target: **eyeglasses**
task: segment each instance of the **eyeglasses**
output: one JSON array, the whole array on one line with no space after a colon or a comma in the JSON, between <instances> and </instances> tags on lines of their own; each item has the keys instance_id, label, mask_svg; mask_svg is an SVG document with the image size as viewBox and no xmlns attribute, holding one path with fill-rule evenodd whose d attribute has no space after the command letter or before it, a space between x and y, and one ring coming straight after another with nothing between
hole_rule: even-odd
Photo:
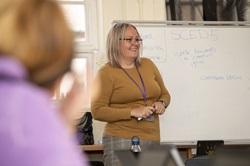
<instances>
[{"instance_id":1,"label":"eyeglasses","mask_svg":"<svg viewBox=\"0 0 250 166\"><path fill-rule=\"evenodd\" d=\"M144 41L140 38L135 38L137 39L131 38L124 38L119 40L123 40L129 42L130 44L134 44L136 42L140 44L142 43L140 42Z\"/></svg>"}]
</instances>

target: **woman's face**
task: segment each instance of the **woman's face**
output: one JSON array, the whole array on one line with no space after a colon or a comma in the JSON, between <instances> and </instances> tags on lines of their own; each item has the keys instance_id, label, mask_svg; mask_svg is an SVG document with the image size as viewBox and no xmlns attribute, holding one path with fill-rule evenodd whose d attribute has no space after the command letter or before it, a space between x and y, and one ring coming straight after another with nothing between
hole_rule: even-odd
<instances>
[{"instance_id":1,"label":"woman's face","mask_svg":"<svg viewBox=\"0 0 250 166\"><path fill-rule=\"evenodd\" d=\"M124 38L121 39L121 59L127 61L134 61L137 57L139 55L139 51L141 43L140 38L136 30L131 26L130 25L125 33ZM139 38L139 42L138 40Z\"/></svg>"}]
</instances>

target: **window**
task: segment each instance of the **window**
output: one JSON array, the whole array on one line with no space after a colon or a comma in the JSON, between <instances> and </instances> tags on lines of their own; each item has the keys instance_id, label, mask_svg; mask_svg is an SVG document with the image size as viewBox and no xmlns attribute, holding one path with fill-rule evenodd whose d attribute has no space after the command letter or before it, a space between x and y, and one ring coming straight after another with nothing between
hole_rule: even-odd
<instances>
[{"instance_id":1,"label":"window","mask_svg":"<svg viewBox=\"0 0 250 166\"><path fill-rule=\"evenodd\" d=\"M64 10L66 18L68 21L72 29L75 33L75 54L74 58L71 63L71 69L75 72L83 77L84 83L84 88L90 89L91 84L93 77L93 61L94 51L92 50L97 50L97 31L96 27L97 23L97 14L96 5L97 7L96 0L57 0L62 5L62 9ZM70 74L66 74L62 80L59 89L56 90L56 95L52 98L57 101L65 97L67 94L73 82L73 78ZM89 100L87 105L83 105L90 108L90 101Z\"/></svg>"},{"instance_id":2,"label":"window","mask_svg":"<svg viewBox=\"0 0 250 166\"><path fill-rule=\"evenodd\" d=\"M85 7L86 5L84 0L59 0L65 13L65 15L72 29L74 30L75 34L76 42L82 42L86 41L86 18L85 20L86 12Z\"/></svg>"},{"instance_id":3,"label":"window","mask_svg":"<svg viewBox=\"0 0 250 166\"><path fill-rule=\"evenodd\" d=\"M97 0L58 0L62 7L65 13L65 15L71 27L74 31L76 35L76 36L75 40L76 44L78 50L80 45L80 50L86 52L91 52L94 50L92 49L97 49L97 26L95 25L99 25L97 23Z\"/></svg>"}]
</instances>

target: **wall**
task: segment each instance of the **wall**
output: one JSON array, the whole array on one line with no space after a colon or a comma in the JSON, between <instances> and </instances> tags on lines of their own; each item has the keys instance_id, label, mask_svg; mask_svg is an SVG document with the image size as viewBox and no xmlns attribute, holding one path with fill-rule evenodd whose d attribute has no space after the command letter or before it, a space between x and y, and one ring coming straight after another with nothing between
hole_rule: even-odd
<instances>
[{"instance_id":1,"label":"wall","mask_svg":"<svg viewBox=\"0 0 250 166\"><path fill-rule=\"evenodd\" d=\"M186 21L203 21L203 0L176 0L173 2L169 2L172 0L166 0L166 4L167 20L171 20ZM227 21L231 20L232 21L236 21L238 20L237 15L236 4L236 0L233 0L231 4L230 1L218 0L216 2L216 7L217 17L218 21ZM245 3L246 5L244 21L250 21L250 10L248 10L250 7L250 0L242 0L243 4ZM171 10L171 4L174 4L175 10L175 11ZM212 14L212 7L208 7L210 12L208 13ZM231 6L225 10L224 10L226 5ZM173 13L173 16L171 16L171 13ZM212 2L206 1L210 3Z\"/></svg>"},{"instance_id":2,"label":"wall","mask_svg":"<svg viewBox=\"0 0 250 166\"><path fill-rule=\"evenodd\" d=\"M103 18L103 35L106 36L110 28L111 24L113 20L161 20L165 21L166 20L165 1L163 0L103 0L102 5L103 12L102 10L103 15L102 20Z\"/></svg>"}]
</instances>

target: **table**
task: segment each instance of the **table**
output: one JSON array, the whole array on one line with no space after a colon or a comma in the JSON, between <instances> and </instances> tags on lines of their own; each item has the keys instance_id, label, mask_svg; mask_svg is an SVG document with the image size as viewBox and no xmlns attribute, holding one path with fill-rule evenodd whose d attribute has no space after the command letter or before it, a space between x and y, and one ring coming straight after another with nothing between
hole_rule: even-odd
<instances>
[{"instance_id":1,"label":"table","mask_svg":"<svg viewBox=\"0 0 250 166\"><path fill-rule=\"evenodd\" d=\"M103 149L102 144L96 144L92 145L80 145L80 148L84 150L87 154L103 154ZM186 154L187 159L188 159L194 156L192 153L192 149L197 147L195 146L197 145L177 145L176 148L180 151L184 151Z\"/></svg>"}]
</instances>

